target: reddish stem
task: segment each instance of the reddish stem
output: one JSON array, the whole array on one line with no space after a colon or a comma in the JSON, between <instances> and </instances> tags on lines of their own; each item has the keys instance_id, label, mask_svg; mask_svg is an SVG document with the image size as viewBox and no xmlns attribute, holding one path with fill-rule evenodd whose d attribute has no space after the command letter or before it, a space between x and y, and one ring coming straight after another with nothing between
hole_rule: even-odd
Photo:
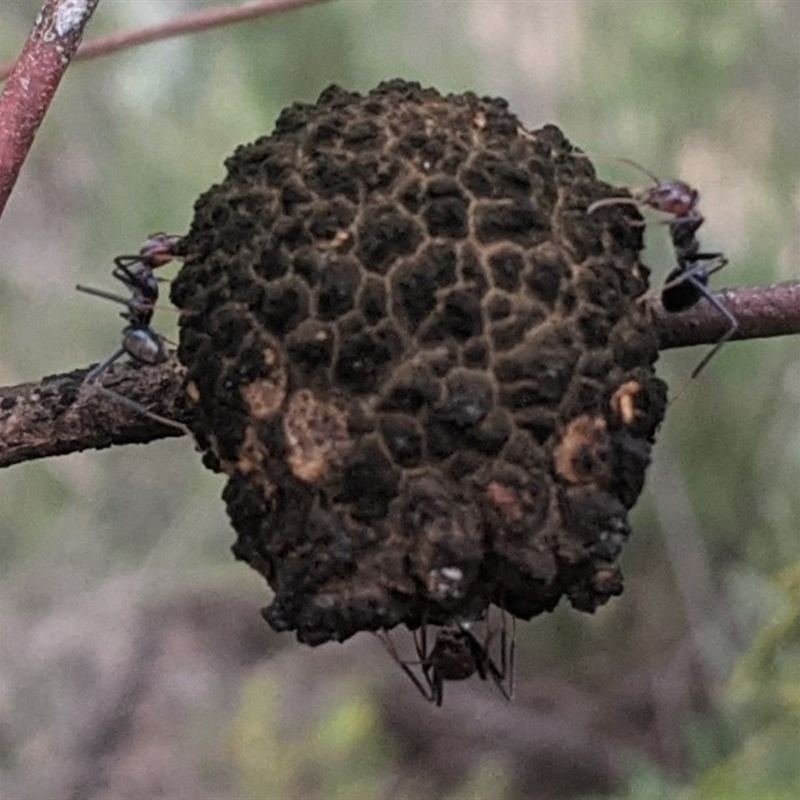
<instances>
[{"instance_id":1,"label":"reddish stem","mask_svg":"<svg viewBox=\"0 0 800 800\"><path fill-rule=\"evenodd\" d=\"M46 0L20 55L14 65L0 97L0 216L2 214L28 152L62 77L77 49L85 27L100 0Z\"/></svg>"},{"instance_id":2,"label":"reddish stem","mask_svg":"<svg viewBox=\"0 0 800 800\"><path fill-rule=\"evenodd\" d=\"M219 26L248 20L305 6L323 0L252 0L237 6L214 7L186 14L169 21L151 26L101 37L81 45L75 57L76 60L84 60L107 55L129 48L162 40L185 34L199 32ZM11 70L12 64L2 64L0 68L0 81L5 78Z\"/></svg>"},{"instance_id":3,"label":"reddish stem","mask_svg":"<svg viewBox=\"0 0 800 800\"><path fill-rule=\"evenodd\" d=\"M800 282L792 281L767 286L745 287L735 289L725 289L715 294L733 314L737 321L738 328L731 338L732 341L800 334ZM659 302L650 302L659 336L660 350L712 343L716 343L728 328L728 321L706 302L702 300L688 311L676 314L666 312Z\"/></svg>"}]
</instances>

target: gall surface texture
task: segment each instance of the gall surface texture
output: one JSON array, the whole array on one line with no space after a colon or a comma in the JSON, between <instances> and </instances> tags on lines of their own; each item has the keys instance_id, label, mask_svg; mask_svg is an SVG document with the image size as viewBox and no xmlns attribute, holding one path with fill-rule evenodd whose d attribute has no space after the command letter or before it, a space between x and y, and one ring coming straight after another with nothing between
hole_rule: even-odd
<instances>
[{"instance_id":1,"label":"gall surface texture","mask_svg":"<svg viewBox=\"0 0 800 800\"><path fill-rule=\"evenodd\" d=\"M187 368L186 396L193 412L192 428L209 467L228 476L224 499L238 537L233 551L266 578L276 595L264 615L275 630L296 630L299 640L314 644L368 630L479 617L491 602L524 619L553 608L564 595L577 608L590 612L623 588L616 560L630 531L627 516L642 488L654 435L664 413L666 389L653 373L658 341L637 300L647 289L647 270L637 262L642 242L635 211L623 208L599 221L586 215L587 206L612 190L596 180L591 164L552 125L528 133L502 100L467 95L449 96L394 80L363 96L331 86L314 105L297 104L282 113L272 135L240 148L226 162L228 177L200 197L184 248L187 260L172 288L172 300L182 311L179 358Z\"/></svg>"}]
</instances>

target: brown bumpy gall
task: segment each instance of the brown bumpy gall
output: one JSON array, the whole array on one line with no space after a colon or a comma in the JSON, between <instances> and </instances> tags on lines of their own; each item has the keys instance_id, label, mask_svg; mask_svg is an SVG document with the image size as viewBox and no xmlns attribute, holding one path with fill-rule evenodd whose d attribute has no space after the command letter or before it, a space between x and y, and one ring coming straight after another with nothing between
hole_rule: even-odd
<instances>
[{"instance_id":1,"label":"brown bumpy gall","mask_svg":"<svg viewBox=\"0 0 800 800\"><path fill-rule=\"evenodd\" d=\"M201 197L184 248L187 262L173 285L172 299L182 312L179 357L187 369L186 393L206 465L229 476L223 495L238 538L233 551L266 578L276 595L264 615L275 630L296 630L299 640L314 644L368 630L478 617L491 602L524 619L553 608L564 594L580 610L591 611L623 588L616 560L629 531L627 513L641 492L654 434L665 410L665 386L653 374L658 341L637 300L647 289L647 270L638 263L642 232L625 209L589 218L586 206L612 190L596 180L591 164L552 125L528 133L502 100L466 95L448 96L397 80L362 96L331 86L314 105L297 104L281 114L273 134L238 149L226 163L228 176Z\"/></svg>"}]
</instances>

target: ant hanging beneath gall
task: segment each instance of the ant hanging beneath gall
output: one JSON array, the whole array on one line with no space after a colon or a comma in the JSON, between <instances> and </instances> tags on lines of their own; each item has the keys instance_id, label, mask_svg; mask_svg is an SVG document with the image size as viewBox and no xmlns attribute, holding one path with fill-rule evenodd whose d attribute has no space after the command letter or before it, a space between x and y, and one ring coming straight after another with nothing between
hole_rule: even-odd
<instances>
[{"instance_id":1,"label":"ant hanging beneath gall","mask_svg":"<svg viewBox=\"0 0 800 800\"><path fill-rule=\"evenodd\" d=\"M482 680L492 679L505 699L509 701L513 693L515 642L515 621L512 616L510 636L507 631L507 613L501 610L500 642L499 646L500 664L496 664L490 654L491 642L497 632L491 629L487 609L484 639L481 643L471 630L471 623L463 621L453 622L438 629L432 647L428 645L428 625L424 624L412 632L417 659L409 661L401 657L387 632L377 633L391 658L400 666L425 699L440 707L443 702L444 682L468 679L477 673Z\"/></svg>"},{"instance_id":2,"label":"ant hanging beneath gall","mask_svg":"<svg viewBox=\"0 0 800 800\"><path fill-rule=\"evenodd\" d=\"M672 216L668 222L671 241L676 255L677 265L668 275L662 288L661 297L663 308L670 313L678 313L687 310L704 298L728 321L729 327L691 373L691 377L695 378L713 357L738 329L738 322L733 314L708 288L709 278L728 264L728 259L720 252L702 252L696 233L705 221L699 210L699 192L688 184L679 180L662 180L630 159L614 159L639 170L653 181L653 186L633 193L633 198L617 197L604 198L591 204L586 211L591 214L602 208L622 204L633 205L639 208L645 206Z\"/></svg>"},{"instance_id":3,"label":"ant hanging beneath gall","mask_svg":"<svg viewBox=\"0 0 800 800\"><path fill-rule=\"evenodd\" d=\"M159 279L154 274L154 270L180 257L176 251L182 237L158 233L150 237L136 255L121 255L114 259L113 277L122 282L131 293L131 297L126 297L92 287L77 285L76 290L125 305L126 309L119 314L128 322L122 332L121 346L104 361L98 364L87 373L80 387L100 394L162 424L187 432L186 427L175 421L151 412L143 405L103 386L100 379L116 361L126 354L136 362L146 365L159 365L168 359L164 338L154 331L150 326L159 295Z\"/></svg>"}]
</instances>

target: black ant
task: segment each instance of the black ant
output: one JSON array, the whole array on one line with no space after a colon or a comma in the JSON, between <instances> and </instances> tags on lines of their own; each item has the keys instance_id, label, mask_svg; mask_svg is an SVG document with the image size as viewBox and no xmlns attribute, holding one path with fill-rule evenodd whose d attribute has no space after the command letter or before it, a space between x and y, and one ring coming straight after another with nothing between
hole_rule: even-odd
<instances>
[{"instance_id":1,"label":"black ant","mask_svg":"<svg viewBox=\"0 0 800 800\"><path fill-rule=\"evenodd\" d=\"M728 320L729 328L693 370L690 377L695 378L710 360L738 329L738 322L732 312L708 290L709 277L728 264L727 258L720 252L702 252L696 234L705 220L699 210L699 192L688 184L679 180L662 180L631 160L622 158L613 160L630 165L649 177L655 186L635 192L631 198L614 197L602 199L591 204L586 211L590 214L603 207L622 204L645 206L673 216L668 222L671 241L676 254L677 266L667 276L661 295L662 305L668 313L678 313L689 309L704 297Z\"/></svg>"},{"instance_id":2,"label":"black ant","mask_svg":"<svg viewBox=\"0 0 800 800\"><path fill-rule=\"evenodd\" d=\"M444 682L468 679L477 673L482 680L492 679L505 699L509 701L513 693L515 640L515 623L512 617L510 638L507 633L506 612L501 610L502 622L500 633L500 665L496 664L490 655L489 649L495 632L490 629L487 612L484 641L480 642L472 632L470 623L462 621L453 622L437 630L432 648L428 648L428 625L424 624L413 632L417 661L408 661L401 658L387 633L377 634L393 659L397 662L426 700L435 703L439 708L443 703ZM418 667L418 671L413 671L412 666Z\"/></svg>"},{"instance_id":3,"label":"black ant","mask_svg":"<svg viewBox=\"0 0 800 800\"><path fill-rule=\"evenodd\" d=\"M148 411L144 406L105 387L98 380L118 359L127 354L135 361L147 365L157 365L165 362L168 357L164 338L151 329L150 325L159 295L159 280L154 274L154 270L179 257L176 249L182 237L158 233L150 237L136 255L122 255L115 258L112 275L126 286L131 293L131 297L125 297L96 288L77 285L77 290L119 303L127 307L120 315L128 322L123 330L121 346L106 360L98 364L87 373L83 381L83 386L112 399L133 410L159 422L187 433L185 426L175 421Z\"/></svg>"}]
</instances>

